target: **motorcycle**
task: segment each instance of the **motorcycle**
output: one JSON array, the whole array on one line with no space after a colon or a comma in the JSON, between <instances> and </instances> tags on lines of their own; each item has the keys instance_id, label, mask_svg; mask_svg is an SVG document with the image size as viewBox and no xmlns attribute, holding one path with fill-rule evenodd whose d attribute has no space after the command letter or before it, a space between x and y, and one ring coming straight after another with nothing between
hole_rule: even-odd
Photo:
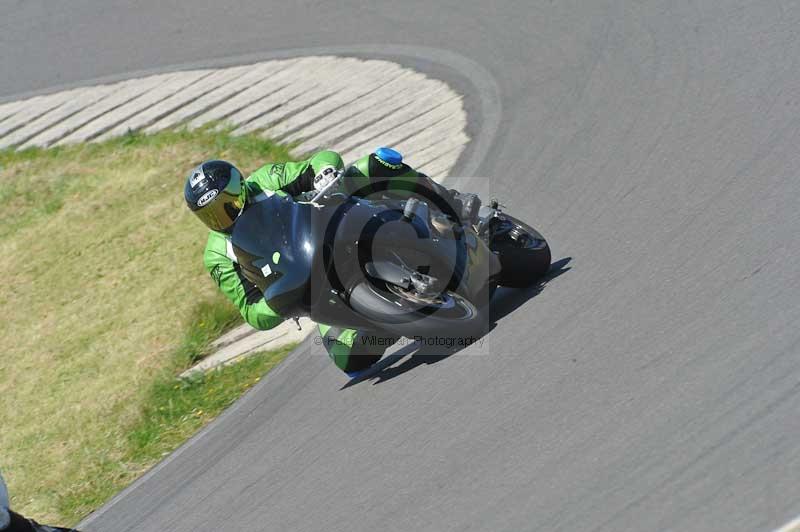
<instances>
[{"instance_id":1,"label":"motorcycle","mask_svg":"<svg viewBox=\"0 0 800 532\"><path fill-rule=\"evenodd\" d=\"M343 328L386 331L405 337L476 337L486 330L489 318L489 299L497 286L524 287L535 283L549 268L551 256L547 242L538 231L506 213L496 201L479 209L477 223L460 223L454 210L439 197L371 200L330 191L331 187L315 194L309 201L297 201L274 194L248 207L238 219L230 240L242 274L259 288L269 306L283 316L308 317L317 322Z\"/></svg>"}]
</instances>

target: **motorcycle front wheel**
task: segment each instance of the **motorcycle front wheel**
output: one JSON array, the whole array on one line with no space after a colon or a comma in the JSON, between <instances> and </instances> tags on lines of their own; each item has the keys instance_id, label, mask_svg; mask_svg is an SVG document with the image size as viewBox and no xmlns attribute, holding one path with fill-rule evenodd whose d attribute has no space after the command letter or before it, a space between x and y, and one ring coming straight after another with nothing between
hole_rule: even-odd
<instances>
[{"instance_id":1,"label":"motorcycle front wheel","mask_svg":"<svg viewBox=\"0 0 800 532\"><path fill-rule=\"evenodd\" d=\"M351 291L349 301L352 308L380 328L408 338L436 339L441 338L477 338L487 331L487 315L468 299L448 290L432 297L422 297L391 284L380 286L364 280Z\"/></svg>"}]
</instances>

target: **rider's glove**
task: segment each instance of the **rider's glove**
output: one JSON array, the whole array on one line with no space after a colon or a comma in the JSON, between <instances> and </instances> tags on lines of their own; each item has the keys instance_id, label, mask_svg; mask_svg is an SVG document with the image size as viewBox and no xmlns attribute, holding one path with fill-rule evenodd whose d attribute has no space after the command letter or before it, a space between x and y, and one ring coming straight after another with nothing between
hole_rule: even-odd
<instances>
[{"instance_id":1,"label":"rider's glove","mask_svg":"<svg viewBox=\"0 0 800 532\"><path fill-rule=\"evenodd\" d=\"M314 178L313 184L315 190L319 192L326 188L330 184L335 181L338 181L342 173L333 166L325 166Z\"/></svg>"}]
</instances>

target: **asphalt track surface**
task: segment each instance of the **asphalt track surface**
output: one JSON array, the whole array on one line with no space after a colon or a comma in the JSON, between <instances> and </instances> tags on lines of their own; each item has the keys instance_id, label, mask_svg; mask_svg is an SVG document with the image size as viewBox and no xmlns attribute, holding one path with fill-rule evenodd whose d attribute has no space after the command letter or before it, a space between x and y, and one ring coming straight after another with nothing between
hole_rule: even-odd
<instances>
[{"instance_id":1,"label":"asphalt track surface","mask_svg":"<svg viewBox=\"0 0 800 532\"><path fill-rule=\"evenodd\" d=\"M2 97L176 64L237 62L243 56L292 55L309 48L391 57L438 76L467 94L473 145L460 170L491 177L491 193L549 237L560 272L539 289L524 294L504 293L496 304L497 324L483 343L446 358L415 356L399 359L376 378L349 386L317 346L307 345L292 356L224 416L90 520L85 529L114 531L279 530L578 530L770 530L800 514L800 70L800 3L787 1L623 2L618 1L500 2L285 2L232 1L192 5L170 1L75 0L59 3L30 0L0 6L0 93Z\"/></svg>"}]
</instances>

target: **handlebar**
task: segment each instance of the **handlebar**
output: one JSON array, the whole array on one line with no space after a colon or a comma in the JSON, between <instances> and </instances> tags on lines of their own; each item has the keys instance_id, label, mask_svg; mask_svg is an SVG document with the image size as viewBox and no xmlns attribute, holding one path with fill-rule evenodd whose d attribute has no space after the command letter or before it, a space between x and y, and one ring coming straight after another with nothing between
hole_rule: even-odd
<instances>
[{"instance_id":1,"label":"handlebar","mask_svg":"<svg viewBox=\"0 0 800 532\"><path fill-rule=\"evenodd\" d=\"M315 203L331 190L340 184L341 178L338 178L333 180L329 183L314 196L309 202L311 203Z\"/></svg>"}]
</instances>

